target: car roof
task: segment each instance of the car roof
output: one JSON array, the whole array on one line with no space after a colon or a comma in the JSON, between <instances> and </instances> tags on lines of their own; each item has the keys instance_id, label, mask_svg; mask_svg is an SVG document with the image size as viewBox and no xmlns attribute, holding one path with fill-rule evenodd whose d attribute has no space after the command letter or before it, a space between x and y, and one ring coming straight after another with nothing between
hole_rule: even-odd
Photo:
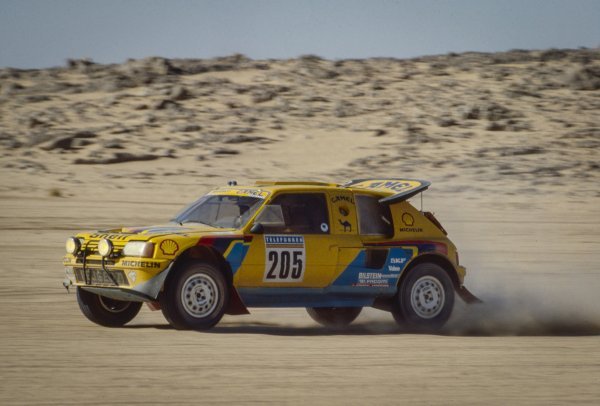
<instances>
[{"instance_id":1,"label":"car roof","mask_svg":"<svg viewBox=\"0 0 600 406\"><path fill-rule=\"evenodd\" d=\"M424 191L430 186L430 182L423 180L396 178L390 179L371 178L352 180L343 184L339 184L315 181L295 180L262 180L256 181L254 185L248 186L238 185L231 181L229 186L216 189L212 192L226 193L229 191L234 194L239 194L245 191L250 192L247 194L263 193L272 194L282 190L303 192L314 191L340 190L372 194L380 197L380 202L389 204L409 199L415 195Z\"/></svg>"}]
</instances>

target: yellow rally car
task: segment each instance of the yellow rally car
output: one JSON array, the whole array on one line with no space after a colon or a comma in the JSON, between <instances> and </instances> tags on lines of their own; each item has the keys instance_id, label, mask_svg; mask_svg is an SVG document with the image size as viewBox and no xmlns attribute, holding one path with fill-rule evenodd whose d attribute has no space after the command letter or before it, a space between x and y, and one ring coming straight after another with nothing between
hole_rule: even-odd
<instances>
[{"instance_id":1,"label":"yellow rally car","mask_svg":"<svg viewBox=\"0 0 600 406\"><path fill-rule=\"evenodd\" d=\"M457 249L447 237L444 229L431 213L418 211L406 200L429 188L427 181L398 179L360 179L341 185L316 182L288 181L260 181L251 186L238 186L232 181L228 186L214 190L187 207L166 225L147 227L130 227L80 234L67 240L64 261L66 272L65 287L76 286L78 303L84 315L93 322L106 326L122 326L136 316L145 301L154 309L160 308L171 325L178 329L207 329L217 324L224 314L248 314L247 307L306 307L311 318L324 325L342 326L351 323L366 305L389 311L400 325L411 331L434 331L444 325L451 315L456 293L467 302L479 301L463 287L465 268L459 265Z\"/></svg>"}]
</instances>

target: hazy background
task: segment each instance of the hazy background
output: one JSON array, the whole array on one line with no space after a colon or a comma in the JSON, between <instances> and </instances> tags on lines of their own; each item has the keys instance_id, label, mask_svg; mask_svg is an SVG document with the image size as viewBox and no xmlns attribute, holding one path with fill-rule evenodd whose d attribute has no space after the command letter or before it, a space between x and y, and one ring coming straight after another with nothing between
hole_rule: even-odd
<instances>
[{"instance_id":1,"label":"hazy background","mask_svg":"<svg viewBox=\"0 0 600 406\"><path fill-rule=\"evenodd\" d=\"M62 0L10 1L0 0L0 67L36 68L63 65L65 58L89 58L102 63L122 62L129 58L152 56L191 58L207 58L240 52L254 59L287 58L313 53L330 59L346 58L391 57L407 58L422 55L469 51L495 52L517 48L527 49L597 47L600 43L600 1L526 1L516 0L494 1L358 1L354 0L262 1L223 0L216 1Z\"/></svg>"}]
</instances>

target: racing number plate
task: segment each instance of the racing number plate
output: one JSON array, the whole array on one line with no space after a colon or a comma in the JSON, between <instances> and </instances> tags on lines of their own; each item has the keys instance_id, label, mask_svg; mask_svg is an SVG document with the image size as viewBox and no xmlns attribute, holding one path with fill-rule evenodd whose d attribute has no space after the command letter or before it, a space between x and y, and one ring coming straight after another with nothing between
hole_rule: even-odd
<instances>
[{"instance_id":1,"label":"racing number plate","mask_svg":"<svg viewBox=\"0 0 600 406\"><path fill-rule=\"evenodd\" d=\"M263 282L303 282L306 260L304 237L295 235L264 235L266 256Z\"/></svg>"}]
</instances>

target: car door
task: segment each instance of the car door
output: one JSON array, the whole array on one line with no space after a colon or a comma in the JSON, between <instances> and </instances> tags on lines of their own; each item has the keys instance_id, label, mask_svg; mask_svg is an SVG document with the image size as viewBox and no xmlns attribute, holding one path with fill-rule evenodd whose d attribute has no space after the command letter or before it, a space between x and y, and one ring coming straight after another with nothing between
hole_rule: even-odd
<instances>
[{"instance_id":1,"label":"car door","mask_svg":"<svg viewBox=\"0 0 600 406\"><path fill-rule=\"evenodd\" d=\"M337 262L337 248L331 241L331 237L329 209L325 193L299 192L281 192L276 195L264 206L263 211L272 211L280 213L281 222L266 221L260 224L262 212L257 217L256 222L260 223L259 230L251 234L252 241L247 254L234 280L237 287L242 288L256 287L271 288L322 288L329 284Z\"/></svg>"},{"instance_id":2,"label":"car door","mask_svg":"<svg viewBox=\"0 0 600 406\"><path fill-rule=\"evenodd\" d=\"M363 249L363 245L358 233L359 228L356 205L354 194L350 191L340 190L336 190L328 192L331 211L332 231L332 239L335 243L338 252L336 268L332 281L333 285ZM344 280L340 280L336 286L347 285Z\"/></svg>"}]
</instances>

